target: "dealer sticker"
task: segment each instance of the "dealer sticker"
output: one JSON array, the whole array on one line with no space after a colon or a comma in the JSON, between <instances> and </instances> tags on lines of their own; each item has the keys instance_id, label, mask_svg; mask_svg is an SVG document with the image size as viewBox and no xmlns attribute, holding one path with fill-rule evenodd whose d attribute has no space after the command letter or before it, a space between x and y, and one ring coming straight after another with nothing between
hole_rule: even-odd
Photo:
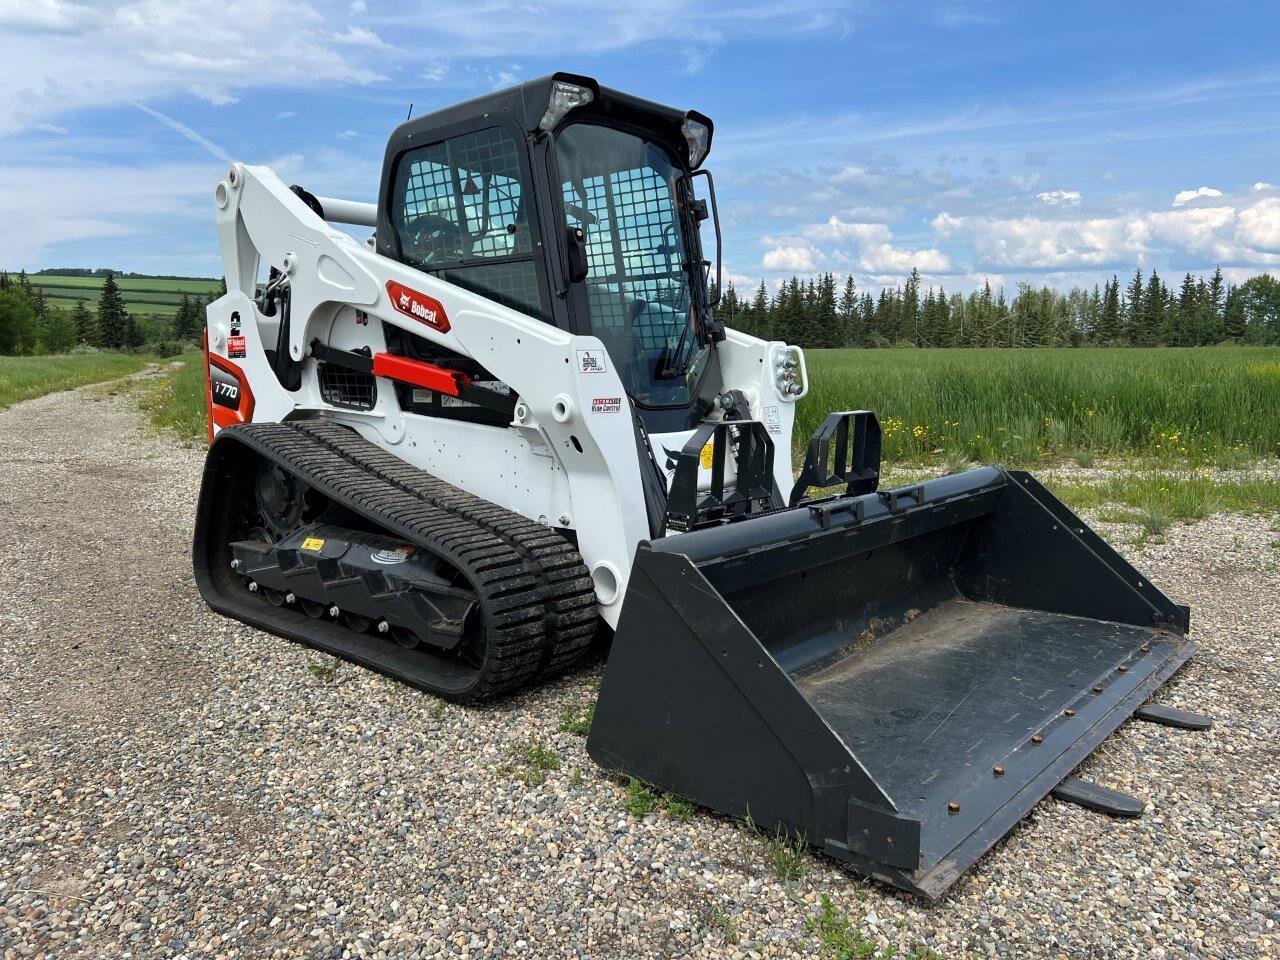
<instances>
[{"instance_id":1,"label":"dealer sticker","mask_svg":"<svg viewBox=\"0 0 1280 960\"><path fill-rule=\"evenodd\" d=\"M603 350L588 350L576 350L579 372L584 374L591 373L602 373L607 372L607 365L606 356Z\"/></svg>"},{"instance_id":2,"label":"dealer sticker","mask_svg":"<svg viewBox=\"0 0 1280 960\"><path fill-rule=\"evenodd\" d=\"M246 339L244 335L233 335L228 337L227 344L228 357L233 359L244 358L246 355Z\"/></svg>"},{"instance_id":3,"label":"dealer sticker","mask_svg":"<svg viewBox=\"0 0 1280 960\"><path fill-rule=\"evenodd\" d=\"M323 549L325 542L324 538L308 537L302 540L301 549L315 552L319 552Z\"/></svg>"},{"instance_id":4,"label":"dealer sticker","mask_svg":"<svg viewBox=\"0 0 1280 960\"><path fill-rule=\"evenodd\" d=\"M597 397L592 399L591 408L591 413L618 413L621 409L622 397Z\"/></svg>"}]
</instances>

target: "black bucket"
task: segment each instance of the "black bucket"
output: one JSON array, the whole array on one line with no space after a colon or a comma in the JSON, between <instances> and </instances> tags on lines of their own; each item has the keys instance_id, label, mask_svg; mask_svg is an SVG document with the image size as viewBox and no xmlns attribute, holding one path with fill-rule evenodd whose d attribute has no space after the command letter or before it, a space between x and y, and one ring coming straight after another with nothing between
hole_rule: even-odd
<instances>
[{"instance_id":1,"label":"black bucket","mask_svg":"<svg viewBox=\"0 0 1280 960\"><path fill-rule=\"evenodd\" d=\"M638 550L587 746L597 762L725 813L800 832L815 846L866 874L915 892L936 897L1050 791L1191 655L1188 608L1173 603L1026 473L984 468L896 490L834 499L642 544Z\"/></svg>"}]
</instances>

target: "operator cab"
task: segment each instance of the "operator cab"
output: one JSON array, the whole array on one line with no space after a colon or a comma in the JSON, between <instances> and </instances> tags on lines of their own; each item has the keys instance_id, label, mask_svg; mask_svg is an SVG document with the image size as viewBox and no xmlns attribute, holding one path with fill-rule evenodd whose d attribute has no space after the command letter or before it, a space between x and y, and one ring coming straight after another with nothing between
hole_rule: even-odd
<instances>
[{"instance_id":1,"label":"operator cab","mask_svg":"<svg viewBox=\"0 0 1280 960\"><path fill-rule=\"evenodd\" d=\"M724 332L712 314L720 280L719 221L714 219L717 263L714 289L700 236L700 223L715 216L714 189L709 173L698 169L711 147L712 121L696 112L680 111L602 87L590 78L559 73L439 111L399 126L388 142L379 202L377 251L565 330L599 337L650 432L687 429L703 418L717 387L703 382ZM710 203L695 196L694 180L704 176Z\"/></svg>"}]
</instances>

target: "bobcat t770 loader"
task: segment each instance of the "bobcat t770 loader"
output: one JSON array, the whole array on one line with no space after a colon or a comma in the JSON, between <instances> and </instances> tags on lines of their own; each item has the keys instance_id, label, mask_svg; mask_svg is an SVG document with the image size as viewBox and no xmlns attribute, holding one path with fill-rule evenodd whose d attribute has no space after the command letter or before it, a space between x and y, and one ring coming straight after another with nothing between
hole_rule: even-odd
<instances>
[{"instance_id":1,"label":"bobcat t770 loader","mask_svg":"<svg viewBox=\"0 0 1280 960\"><path fill-rule=\"evenodd\" d=\"M704 257L701 231L719 233L712 177L702 168L713 139L710 119L602 87L590 78L559 73L403 123L388 140L377 205L318 197L260 167L233 163L214 190L227 293L207 307L209 438L194 547L195 575L214 610L465 704L490 700L575 667L599 637L613 637L588 748L597 762L726 813L800 832L817 848L893 885L936 896L1051 790L1101 803L1131 799L1064 778L1190 655L1187 608L1171 602L1029 475L989 466L897 489L878 490L881 430L871 411L833 411L810 441L798 472L790 460L795 407L809 387L802 351L726 329L713 313L721 256ZM363 243L331 223L374 228Z\"/></svg>"}]
</instances>

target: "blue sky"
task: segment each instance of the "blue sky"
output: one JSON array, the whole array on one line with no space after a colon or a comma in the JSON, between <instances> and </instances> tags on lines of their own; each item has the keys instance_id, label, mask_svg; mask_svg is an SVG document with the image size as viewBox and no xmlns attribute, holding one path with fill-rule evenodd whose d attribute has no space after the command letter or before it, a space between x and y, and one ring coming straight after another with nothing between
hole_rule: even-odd
<instances>
[{"instance_id":1,"label":"blue sky","mask_svg":"<svg viewBox=\"0 0 1280 960\"><path fill-rule=\"evenodd\" d=\"M1280 7L1272 3L1155 4L943 2L885 3L659 0L618 4L489 0L471 3L287 0L145 0L87 5L57 0L0 0L0 264L7 268L75 265L203 276L219 272L210 193L227 157L274 166L283 178L322 194L374 200L385 139L413 102L415 114L559 68L589 74L608 85L711 115L718 127L710 162L720 193L727 271L741 286L822 271L852 272L864 288L897 282L914 264L933 282L964 291L986 280L1089 284L1139 265L1172 274L1222 267L1233 280L1280 265Z\"/></svg>"}]
</instances>

